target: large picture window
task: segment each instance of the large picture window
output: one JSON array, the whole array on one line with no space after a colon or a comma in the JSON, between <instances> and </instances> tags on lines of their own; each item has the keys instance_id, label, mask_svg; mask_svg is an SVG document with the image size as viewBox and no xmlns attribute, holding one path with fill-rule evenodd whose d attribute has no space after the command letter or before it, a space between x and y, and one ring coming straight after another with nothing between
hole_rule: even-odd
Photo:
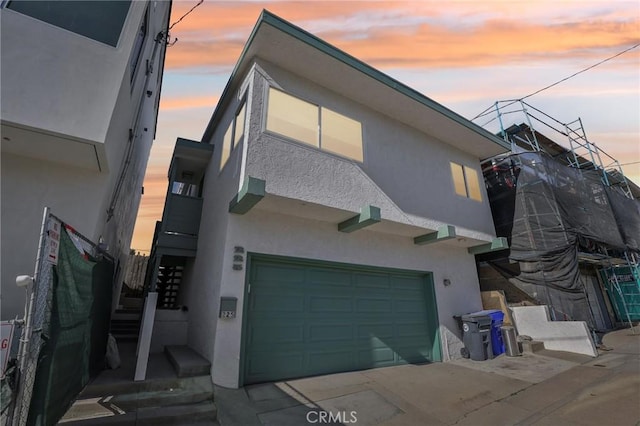
<instances>
[{"instance_id":1,"label":"large picture window","mask_svg":"<svg viewBox=\"0 0 640 426\"><path fill-rule=\"evenodd\" d=\"M477 171L475 169L452 162L450 164L454 186L456 194L479 201L482 201L481 189Z\"/></svg>"},{"instance_id":2,"label":"large picture window","mask_svg":"<svg viewBox=\"0 0 640 426\"><path fill-rule=\"evenodd\" d=\"M362 135L362 128L361 123L327 108L318 106L273 88L269 88L266 124L266 130L279 134L300 142L349 158L359 161L363 161Z\"/></svg>"}]
</instances>

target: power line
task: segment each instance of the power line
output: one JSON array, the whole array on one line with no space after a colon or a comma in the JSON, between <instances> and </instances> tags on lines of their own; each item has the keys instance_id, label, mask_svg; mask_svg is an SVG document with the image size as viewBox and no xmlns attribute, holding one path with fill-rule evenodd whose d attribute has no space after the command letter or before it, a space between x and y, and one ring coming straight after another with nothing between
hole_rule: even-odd
<instances>
[{"instance_id":1,"label":"power line","mask_svg":"<svg viewBox=\"0 0 640 426\"><path fill-rule=\"evenodd\" d=\"M541 92L557 85L572 78L593 68L611 60L623 54L640 46L640 42L616 54L590 66L575 73L556 82L523 97L519 100L523 100Z\"/></svg>"},{"instance_id":2,"label":"power line","mask_svg":"<svg viewBox=\"0 0 640 426\"><path fill-rule=\"evenodd\" d=\"M517 102L521 101L553 87L574 77L578 75L596 67L628 52L640 46L640 43L638 43L626 49L596 63L588 67L574 73L551 84L529 94L519 99L514 100L510 103L503 107L507 107ZM471 119L471 121L475 120L483 115L492 108L492 106L487 108L480 113L476 116Z\"/></svg>"},{"instance_id":3,"label":"power line","mask_svg":"<svg viewBox=\"0 0 640 426\"><path fill-rule=\"evenodd\" d=\"M179 23L188 15L192 12L205 1L203 0L201 0L187 12L171 25L168 29L169 32L173 27Z\"/></svg>"}]
</instances>

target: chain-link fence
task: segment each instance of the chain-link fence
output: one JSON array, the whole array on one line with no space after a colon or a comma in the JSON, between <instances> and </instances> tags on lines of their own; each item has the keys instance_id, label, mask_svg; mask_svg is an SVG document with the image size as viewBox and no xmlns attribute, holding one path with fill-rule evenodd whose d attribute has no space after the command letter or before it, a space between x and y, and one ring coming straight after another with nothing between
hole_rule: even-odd
<instances>
[{"instance_id":1,"label":"chain-link fence","mask_svg":"<svg viewBox=\"0 0 640 426\"><path fill-rule=\"evenodd\" d=\"M51 425L56 423L87 383L90 376L100 371L104 357L110 317L110 305L113 280L113 259L97 251L95 245L45 209L33 282L27 285L28 297L16 368L10 381L13 385L10 405L3 415L3 425L22 426L29 424Z\"/></svg>"}]
</instances>

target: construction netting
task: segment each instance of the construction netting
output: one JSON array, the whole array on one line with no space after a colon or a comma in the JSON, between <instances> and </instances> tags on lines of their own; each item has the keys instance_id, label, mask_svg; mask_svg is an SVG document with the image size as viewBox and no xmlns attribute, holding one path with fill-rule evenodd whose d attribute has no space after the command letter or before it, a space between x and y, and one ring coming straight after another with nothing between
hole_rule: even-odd
<instances>
[{"instance_id":1,"label":"construction netting","mask_svg":"<svg viewBox=\"0 0 640 426\"><path fill-rule=\"evenodd\" d=\"M15 369L8 376L7 387L3 387L3 400L7 397L10 402L5 411L3 402L3 419L15 425L53 425L57 423L76 398L89 379L104 368L106 349L109 329L114 272L114 263L111 257L97 250L96 246L50 213L45 209L39 247L36 271L33 280L31 301L20 341L20 348Z\"/></svg>"},{"instance_id":2,"label":"construction netting","mask_svg":"<svg viewBox=\"0 0 640 426\"><path fill-rule=\"evenodd\" d=\"M50 319L43 331L45 343L40 352L27 424L36 425L52 425L57 423L92 376L103 369L109 328L113 271L113 263L105 258L97 259L88 255L72 238L76 238L63 229L61 233L58 261L54 269L51 293L51 310Z\"/></svg>"},{"instance_id":3,"label":"construction netting","mask_svg":"<svg viewBox=\"0 0 640 426\"><path fill-rule=\"evenodd\" d=\"M524 152L494 161L483 170L497 234L508 238L510 247L509 259L516 265L501 268L500 272L508 277L509 281L541 303L548 304L564 319L584 320L593 324L587 293L580 274L580 253L588 253L605 258L612 254L640 250L640 202L628 198L618 189L604 185L601 171L572 168L558 162L544 152Z\"/></svg>"}]
</instances>

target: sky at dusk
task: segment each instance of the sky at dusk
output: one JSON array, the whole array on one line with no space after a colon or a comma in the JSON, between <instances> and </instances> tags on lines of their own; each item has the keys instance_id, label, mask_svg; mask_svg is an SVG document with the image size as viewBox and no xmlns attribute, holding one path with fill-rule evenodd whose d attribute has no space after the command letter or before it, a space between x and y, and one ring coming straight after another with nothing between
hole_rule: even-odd
<instances>
[{"instance_id":1,"label":"sky at dusk","mask_svg":"<svg viewBox=\"0 0 640 426\"><path fill-rule=\"evenodd\" d=\"M179 39L167 52L156 139L152 149L144 184L145 189L131 247L148 254L156 221L161 219L167 185L167 172L176 137L199 141L220 95L262 9L266 9L321 38L469 119L473 118L497 101L521 98L628 48L640 42L640 2L612 0L603 2L584 0L526 1L303 1L242 1L226 2L207 0L171 30L171 37ZM588 139L620 161L627 176L640 185L640 48L636 48L607 62L527 99L528 103L565 124L581 118ZM172 24L198 2L174 0L171 20ZM491 117L487 116L473 122L483 126ZM493 121L486 127L495 132ZM565 140L553 139L566 147Z\"/></svg>"}]
</instances>

